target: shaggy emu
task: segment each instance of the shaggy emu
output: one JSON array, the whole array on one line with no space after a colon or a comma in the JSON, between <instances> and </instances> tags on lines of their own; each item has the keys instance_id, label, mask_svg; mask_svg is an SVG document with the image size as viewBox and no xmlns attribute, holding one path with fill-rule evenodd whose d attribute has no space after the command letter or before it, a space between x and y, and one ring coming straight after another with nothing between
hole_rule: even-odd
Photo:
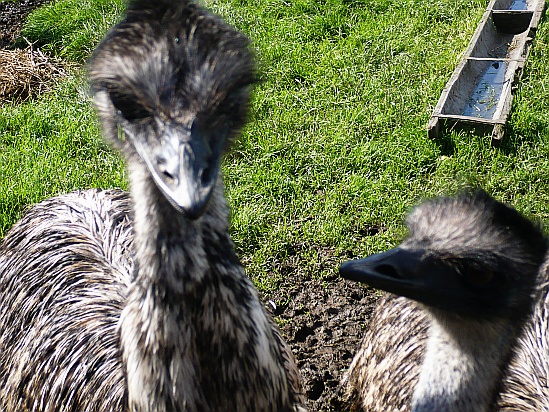
<instances>
[{"instance_id":1,"label":"shaggy emu","mask_svg":"<svg viewBox=\"0 0 549 412\"><path fill-rule=\"evenodd\" d=\"M128 165L131 195L118 191L91 190L54 197L33 207L8 233L0 248L0 410L8 412L191 411L303 411L300 382L291 352L265 310L237 258L228 230L229 215L220 174L220 159L245 122L250 88L254 81L253 60L246 38L216 17L186 0L140 0L130 3L124 20L115 26L95 50L89 68L91 84L106 139L124 154Z\"/></svg>"},{"instance_id":2,"label":"shaggy emu","mask_svg":"<svg viewBox=\"0 0 549 412\"><path fill-rule=\"evenodd\" d=\"M514 210L505 206L479 191L454 198L442 198L422 204L406 220L411 234L400 246L390 251L361 260L345 262L339 270L344 277L365 282L373 286L402 296L387 295L380 301L364 339L347 375L347 390L354 410L375 411L487 411L493 409L504 379L515 373L508 365L517 344L517 338L531 317L539 272L547 249L547 243L540 230ZM522 388L520 397L529 390Z\"/></svg>"}]
</instances>

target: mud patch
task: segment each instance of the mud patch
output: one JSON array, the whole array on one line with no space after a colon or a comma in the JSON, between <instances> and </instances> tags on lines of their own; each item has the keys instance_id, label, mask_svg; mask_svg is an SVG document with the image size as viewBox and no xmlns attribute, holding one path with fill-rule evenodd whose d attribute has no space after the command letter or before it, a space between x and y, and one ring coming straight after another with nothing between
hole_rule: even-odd
<instances>
[{"instance_id":1,"label":"mud patch","mask_svg":"<svg viewBox=\"0 0 549 412\"><path fill-rule=\"evenodd\" d=\"M285 275L276 291L262 296L266 305L271 311L278 323L295 356L301 373L310 411L315 412L335 412L342 411L343 401L340 382L358 347L378 297L377 292L360 284L342 279L336 275L322 280L314 278L300 269L303 265L297 254L286 261L277 263L284 268ZM320 258L319 266L329 266L337 269L339 259L332 254L328 248L324 248L319 254Z\"/></svg>"},{"instance_id":2,"label":"mud patch","mask_svg":"<svg viewBox=\"0 0 549 412\"><path fill-rule=\"evenodd\" d=\"M24 20L34 9L53 0L32 0L10 1L0 1L0 48L8 47L19 37Z\"/></svg>"}]
</instances>

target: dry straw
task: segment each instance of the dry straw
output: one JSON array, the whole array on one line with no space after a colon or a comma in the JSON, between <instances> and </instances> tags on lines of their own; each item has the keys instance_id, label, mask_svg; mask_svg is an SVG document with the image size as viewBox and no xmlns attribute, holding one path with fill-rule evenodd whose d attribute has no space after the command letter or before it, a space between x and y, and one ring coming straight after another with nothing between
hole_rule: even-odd
<instances>
[{"instance_id":1,"label":"dry straw","mask_svg":"<svg viewBox=\"0 0 549 412\"><path fill-rule=\"evenodd\" d=\"M67 75L60 62L45 55L30 44L27 48L14 50L0 49L0 105L6 102L20 102L25 101L46 91L48 91L53 82Z\"/></svg>"}]
</instances>

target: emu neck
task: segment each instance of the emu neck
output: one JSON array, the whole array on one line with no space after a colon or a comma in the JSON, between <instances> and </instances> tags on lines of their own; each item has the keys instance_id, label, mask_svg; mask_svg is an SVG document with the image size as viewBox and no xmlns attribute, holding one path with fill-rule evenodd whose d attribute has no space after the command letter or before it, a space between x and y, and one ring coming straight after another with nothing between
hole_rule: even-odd
<instances>
[{"instance_id":1,"label":"emu neck","mask_svg":"<svg viewBox=\"0 0 549 412\"><path fill-rule=\"evenodd\" d=\"M189 220L174 210L158 191L146 174L143 178L133 170L132 183L132 196L134 200L135 260L135 276L129 288L127 304L122 314L120 324L121 344L127 381L129 409L135 412L204 411L248 410L263 411L272 410L272 404L285 405L288 401L285 376L270 343L273 339L271 327L256 292L238 260L228 233L228 212L220 179L211 199L206 214L195 220ZM273 395L269 383L282 390Z\"/></svg>"},{"instance_id":2,"label":"emu neck","mask_svg":"<svg viewBox=\"0 0 549 412\"><path fill-rule=\"evenodd\" d=\"M491 410L497 395L503 371L510 355L516 332L508 323L501 321L468 321L432 310L432 320L424 359L418 382L412 400L412 412L456 412L461 411L482 412Z\"/></svg>"},{"instance_id":3,"label":"emu neck","mask_svg":"<svg viewBox=\"0 0 549 412\"><path fill-rule=\"evenodd\" d=\"M208 255L220 254L236 260L228 231L229 213L223 191L223 185L220 176L204 215L195 220L189 218L175 210L158 189L148 174L135 165L136 170L131 170L131 189L134 206L134 224L136 260L138 264L137 277L144 282L165 286L173 293L184 293L182 281L200 281L208 270L209 262L217 257Z\"/></svg>"}]
</instances>

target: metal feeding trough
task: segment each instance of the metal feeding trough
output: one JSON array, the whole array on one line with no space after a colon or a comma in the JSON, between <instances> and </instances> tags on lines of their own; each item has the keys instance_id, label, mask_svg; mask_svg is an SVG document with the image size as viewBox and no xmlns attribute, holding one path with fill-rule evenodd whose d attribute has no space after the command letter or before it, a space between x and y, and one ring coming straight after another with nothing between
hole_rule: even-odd
<instances>
[{"instance_id":1,"label":"metal feeding trough","mask_svg":"<svg viewBox=\"0 0 549 412\"><path fill-rule=\"evenodd\" d=\"M443 129L468 128L484 134L491 133L492 144L497 144L501 141L511 106L513 87L518 80L526 59L540 19L545 9L545 0L491 0L471 41L462 58L444 89L428 124L428 135L435 139Z\"/></svg>"}]
</instances>

